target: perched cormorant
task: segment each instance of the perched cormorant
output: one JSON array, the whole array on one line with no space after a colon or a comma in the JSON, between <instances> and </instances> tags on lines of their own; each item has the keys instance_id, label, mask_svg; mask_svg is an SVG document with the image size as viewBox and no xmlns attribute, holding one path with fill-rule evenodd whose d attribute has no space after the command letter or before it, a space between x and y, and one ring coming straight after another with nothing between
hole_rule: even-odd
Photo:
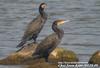
<instances>
[{"instance_id":1,"label":"perched cormorant","mask_svg":"<svg viewBox=\"0 0 100 68\"><path fill-rule=\"evenodd\" d=\"M59 20L54 21L53 25L52 23L52 28L54 32L54 33L48 36L43 40L41 41L43 42L40 42L32 56L33 56L33 59L40 58L45 58L46 62L48 62L48 57L51 52L55 49L60 42L63 36L64 32L63 30L58 28L58 25L64 24L64 23L69 21L65 21L61 19Z\"/></svg>"},{"instance_id":2,"label":"perched cormorant","mask_svg":"<svg viewBox=\"0 0 100 68\"><path fill-rule=\"evenodd\" d=\"M43 27L47 19L47 15L44 10L46 8L47 4L45 3L41 3L39 7L39 11L40 15L39 15L33 20L29 23L25 32L24 31L24 36L22 38L21 42L20 42L18 46L17 44L17 47L21 47L22 46L28 41L33 39L35 44L36 42L36 38L37 40L38 35Z\"/></svg>"}]
</instances>

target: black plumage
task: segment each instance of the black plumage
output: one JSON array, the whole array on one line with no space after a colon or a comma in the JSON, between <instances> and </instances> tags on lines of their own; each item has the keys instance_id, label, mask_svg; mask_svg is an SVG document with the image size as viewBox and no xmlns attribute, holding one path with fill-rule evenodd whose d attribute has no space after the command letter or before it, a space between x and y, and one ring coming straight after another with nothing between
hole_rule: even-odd
<instances>
[{"instance_id":1,"label":"black plumage","mask_svg":"<svg viewBox=\"0 0 100 68\"><path fill-rule=\"evenodd\" d=\"M64 34L64 31L63 30L58 28L58 25L62 24L66 21L62 20L58 20L54 21L54 23L52 24L52 28L54 32L54 33L48 36L43 40L42 39L42 43L41 41L40 43L37 47L35 51L32 56L33 56L33 59L36 58L34 59L39 58L45 58L46 61L48 61L48 57L50 53L54 50L61 41L62 38Z\"/></svg>"},{"instance_id":2,"label":"black plumage","mask_svg":"<svg viewBox=\"0 0 100 68\"><path fill-rule=\"evenodd\" d=\"M33 39L35 44L36 42L36 40L39 34L45 23L47 19L47 15L44 10L45 9L47 5L45 3L41 3L39 7L39 12L40 14L33 20L29 23L25 32L24 31L24 36L22 38L21 42L20 42L18 46L17 44L17 47L21 47L22 46L28 41Z\"/></svg>"}]
</instances>

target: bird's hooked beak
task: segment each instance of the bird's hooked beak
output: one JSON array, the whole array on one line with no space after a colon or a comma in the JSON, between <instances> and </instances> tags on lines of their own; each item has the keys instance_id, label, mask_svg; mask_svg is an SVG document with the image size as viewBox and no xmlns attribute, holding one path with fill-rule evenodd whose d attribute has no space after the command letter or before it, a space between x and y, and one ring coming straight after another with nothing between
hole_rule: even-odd
<instances>
[{"instance_id":1,"label":"bird's hooked beak","mask_svg":"<svg viewBox=\"0 0 100 68\"><path fill-rule=\"evenodd\" d=\"M57 24L59 25L69 22L71 20L64 20L62 21L61 21Z\"/></svg>"},{"instance_id":2,"label":"bird's hooked beak","mask_svg":"<svg viewBox=\"0 0 100 68\"><path fill-rule=\"evenodd\" d=\"M65 20L64 23L70 22L70 20Z\"/></svg>"}]
</instances>

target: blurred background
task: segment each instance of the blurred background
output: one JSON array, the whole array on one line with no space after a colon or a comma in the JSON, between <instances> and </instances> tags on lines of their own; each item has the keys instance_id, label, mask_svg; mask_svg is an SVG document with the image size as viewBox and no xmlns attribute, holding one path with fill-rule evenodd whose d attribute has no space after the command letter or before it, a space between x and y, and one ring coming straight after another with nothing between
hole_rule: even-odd
<instances>
[{"instance_id":1,"label":"blurred background","mask_svg":"<svg viewBox=\"0 0 100 68\"><path fill-rule=\"evenodd\" d=\"M46 12L49 16L48 20L40 34L38 38L38 40L39 42L47 36L52 33L52 31L51 26L53 21L57 19L67 19L72 20L72 19L74 20L68 23L65 23L63 28L65 33L62 41L59 47L63 47L66 49L74 51L78 56L80 61L88 62L86 61L88 61L90 57L95 51L100 50L100 0L0 0L0 58L4 58L5 57L11 53L17 50L16 46L18 45L20 41L22 36L23 36L24 31L27 24L38 15L38 7L41 2L43 2L47 3L48 7L47 6ZM0 68L4 68L2 67L0 67Z\"/></svg>"}]
</instances>

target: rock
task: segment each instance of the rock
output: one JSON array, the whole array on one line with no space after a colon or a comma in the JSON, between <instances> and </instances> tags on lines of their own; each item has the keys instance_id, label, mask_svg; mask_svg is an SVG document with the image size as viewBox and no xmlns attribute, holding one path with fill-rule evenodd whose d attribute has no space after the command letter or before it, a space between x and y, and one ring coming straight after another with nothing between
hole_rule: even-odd
<instances>
[{"instance_id":1,"label":"rock","mask_svg":"<svg viewBox=\"0 0 100 68\"><path fill-rule=\"evenodd\" d=\"M59 61L63 62L65 61L68 62L78 62L78 59L76 55L73 51L62 49L64 48L57 48L50 54L49 59L49 61L52 62L61 62Z\"/></svg>"},{"instance_id":2,"label":"rock","mask_svg":"<svg viewBox=\"0 0 100 68\"><path fill-rule=\"evenodd\" d=\"M38 63L43 64L45 62L46 63L44 59L42 57L42 60L40 59L33 60L32 58L32 54L33 54L35 50L38 45L39 44L29 44L29 45L24 47L18 51L13 53L14 54L12 54L5 58L0 60L0 64L6 64L4 65L8 64L7 65L11 64L9 65L14 64L31 64ZM73 62L76 61L74 62L78 61L78 58L77 58L75 53L69 50L65 50L62 48L56 48L50 55L48 61L51 62L65 61L69 62ZM47 63L46 65L48 65Z\"/></svg>"},{"instance_id":3,"label":"rock","mask_svg":"<svg viewBox=\"0 0 100 68\"><path fill-rule=\"evenodd\" d=\"M57 66L59 65L55 64L51 64L44 61L46 60L44 58L38 59L37 59L33 61L31 57L30 60L29 58L26 62L25 60L25 64L24 62L25 66L22 68L59 68ZM26 64L27 64L28 65L26 65Z\"/></svg>"},{"instance_id":4,"label":"rock","mask_svg":"<svg viewBox=\"0 0 100 68\"><path fill-rule=\"evenodd\" d=\"M32 58L32 56L31 56L35 49L37 45L38 44L28 44L30 45L26 46L23 48L19 50L18 51L11 54L9 56L5 58L0 60L0 64L6 64L4 65L8 64L6 65L13 64L23 64L24 60L26 60L28 58ZM9 61L10 61L10 62L9 63Z\"/></svg>"},{"instance_id":5,"label":"rock","mask_svg":"<svg viewBox=\"0 0 100 68\"><path fill-rule=\"evenodd\" d=\"M46 63L44 59L44 62L42 58L41 61L43 62L37 61L39 62L30 62L33 63L26 67L27 68L58 68L58 63L57 65L58 61L64 62L62 61L71 62L78 62L78 58L77 58L75 53L73 51L62 49L64 48L56 48L50 55L48 60L49 60L50 63L54 63L52 64ZM39 58L39 60L40 60L40 59ZM30 60L29 59L29 61L30 61Z\"/></svg>"},{"instance_id":6,"label":"rock","mask_svg":"<svg viewBox=\"0 0 100 68\"><path fill-rule=\"evenodd\" d=\"M58 68L57 65L51 64L44 62L43 63L39 63L32 65L27 66L26 68Z\"/></svg>"},{"instance_id":7,"label":"rock","mask_svg":"<svg viewBox=\"0 0 100 68\"><path fill-rule=\"evenodd\" d=\"M90 64L96 64L100 65L100 51L96 51L98 52L95 52L92 56L89 61Z\"/></svg>"}]
</instances>

